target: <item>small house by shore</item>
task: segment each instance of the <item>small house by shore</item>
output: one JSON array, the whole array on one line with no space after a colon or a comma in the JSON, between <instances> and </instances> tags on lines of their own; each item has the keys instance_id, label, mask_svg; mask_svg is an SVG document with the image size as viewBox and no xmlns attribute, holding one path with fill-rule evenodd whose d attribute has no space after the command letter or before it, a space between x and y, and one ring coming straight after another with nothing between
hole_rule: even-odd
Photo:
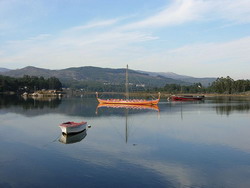
<instances>
[{"instance_id":1,"label":"small house by shore","mask_svg":"<svg viewBox=\"0 0 250 188\"><path fill-rule=\"evenodd\" d=\"M62 92L61 91L53 90L48 90L42 89L44 90L39 90L32 93L30 93L24 92L22 95L22 96L27 97L29 96L34 97L49 97L56 96L54 97L58 96L62 96Z\"/></svg>"}]
</instances>

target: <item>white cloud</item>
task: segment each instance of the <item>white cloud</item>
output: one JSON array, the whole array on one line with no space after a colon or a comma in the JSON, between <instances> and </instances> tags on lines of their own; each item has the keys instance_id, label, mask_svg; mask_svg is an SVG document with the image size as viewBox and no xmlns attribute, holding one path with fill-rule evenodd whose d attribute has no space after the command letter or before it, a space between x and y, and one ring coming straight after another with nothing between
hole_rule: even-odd
<instances>
[{"instance_id":1,"label":"white cloud","mask_svg":"<svg viewBox=\"0 0 250 188\"><path fill-rule=\"evenodd\" d=\"M63 33L56 38L47 34L44 34L21 41L12 41L7 43L1 51L0 58L1 66L10 67L18 62L20 67L26 66L32 64L39 67L54 68L65 68L71 66L82 66L87 65L113 67L121 67L128 63L131 64L133 69L139 69L153 71L161 71L166 72L170 71L197 77L211 76L215 77L228 75L234 78L245 78L249 79L250 75L245 70L250 69L250 58L249 54L250 48L250 37L247 37L222 43L202 43L190 45L186 45L179 48L167 50L163 48L159 51L150 50L145 48L141 43L148 41L157 39L158 38L147 33L137 32L127 32L116 30L111 30L107 32L97 33L83 33L74 37L74 31L70 35ZM194 71L194 67L199 67L199 70ZM242 70L242 66L246 67Z\"/></svg>"},{"instance_id":2,"label":"white cloud","mask_svg":"<svg viewBox=\"0 0 250 188\"><path fill-rule=\"evenodd\" d=\"M248 0L239 0L235 1L229 0L221 0L223 1L211 2L210 3L210 4L214 3L214 4L213 8L217 11L218 15L223 19L231 21L235 23L246 23L250 22L250 1Z\"/></svg>"},{"instance_id":3,"label":"white cloud","mask_svg":"<svg viewBox=\"0 0 250 188\"><path fill-rule=\"evenodd\" d=\"M63 31L69 33L75 32L79 32L89 29L91 29L99 27L104 27L111 26L119 22L121 20L119 19L112 19L108 20L105 20L93 22L91 22L87 24L81 26L77 26L69 29L70 30Z\"/></svg>"},{"instance_id":4,"label":"white cloud","mask_svg":"<svg viewBox=\"0 0 250 188\"><path fill-rule=\"evenodd\" d=\"M24 39L15 41L13 40L2 43L0 51L0 66L13 68L26 66L28 64L32 64L36 66L51 68L63 68L71 66L78 66L89 65L113 67L120 67L128 63L133 63L133 68L138 69L145 69L159 72L159 68L178 73L189 74L194 72L193 66L204 67L211 72L196 72L194 76L220 76L219 70L213 70L215 65L221 69L227 67L228 75L235 70L241 70L235 66L238 62L245 66L249 61L249 37L244 38L222 43L213 42L202 44L181 44L182 47L170 50L165 47L159 46L156 39L161 38L150 29L165 27L199 21L225 20L225 24L245 23L250 22L250 1L246 0L240 0L236 1L228 0L176 0L153 15L140 21L131 21L130 17L120 17L111 19L96 21L91 21L83 25L67 28L52 35L48 34L42 34ZM151 47L149 41L156 41L157 48ZM0 11L4 7L0 5ZM245 77L250 76L245 73Z\"/></svg>"},{"instance_id":5,"label":"white cloud","mask_svg":"<svg viewBox=\"0 0 250 188\"><path fill-rule=\"evenodd\" d=\"M43 34L23 40L11 41L6 42L3 48L0 58L0 62L4 63L1 66L11 67L11 63L15 64L19 61L19 67L25 66L28 64L33 64L36 66L51 68L56 68L60 63L60 68L72 66L82 66L84 61L87 65L92 64L98 66L102 66L103 63L107 63L107 66L112 66L112 64L117 63L120 55L124 57L124 51L133 49L132 44L134 45L143 42L156 39L158 38L147 33L130 31L130 32L121 31L116 29L108 28L108 31L85 32L86 29L94 27L103 27L115 24L118 20L104 20L104 21L77 27L63 31L56 36L54 36L47 34Z\"/></svg>"},{"instance_id":6,"label":"white cloud","mask_svg":"<svg viewBox=\"0 0 250 188\"><path fill-rule=\"evenodd\" d=\"M168 50L163 50L162 52L151 54L137 61L145 62L148 65L153 62L158 62L158 66L161 67L163 72L166 72L170 70L177 73L181 74L185 74L196 77L212 76L213 77L221 76L225 76L229 75L236 79L242 78L249 79L250 75L247 70L250 70L250 57L249 53L250 49L250 37L240 38L242 39L233 40L228 42L218 43L202 43L190 45L186 45L182 47L174 49ZM149 67L151 66L145 66L145 68L150 70ZM156 65L154 71L158 71Z\"/></svg>"},{"instance_id":7,"label":"white cloud","mask_svg":"<svg viewBox=\"0 0 250 188\"><path fill-rule=\"evenodd\" d=\"M175 0L174 3L152 16L145 19L144 20L129 24L124 27L124 29L130 29L148 27L159 27L180 24L189 21L199 19L200 11L201 13L203 9L199 2L197 2L194 0Z\"/></svg>"},{"instance_id":8,"label":"white cloud","mask_svg":"<svg viewBox=\"0 0 250 188\"><path fill-rule=\"evenodd\" d=\"M228 21L234 23L246 23L250 22L250 0L239 0L235 1L229 0L218 0L220 1L212 0L175 0L168 6L154 15L144 19L144 20L128 24L128 25L124 26L124 30L125 29L148 28L172 26L182 24L188 22L207 20L214 20L218 19Z\"/></svg>"}]
</instances>

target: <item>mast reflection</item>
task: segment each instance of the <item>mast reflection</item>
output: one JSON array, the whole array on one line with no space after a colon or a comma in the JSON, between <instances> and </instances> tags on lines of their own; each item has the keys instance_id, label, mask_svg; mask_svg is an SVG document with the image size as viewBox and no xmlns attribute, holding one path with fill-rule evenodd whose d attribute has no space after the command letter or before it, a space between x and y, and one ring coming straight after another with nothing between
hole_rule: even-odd
<instances>
[{"instance_id":1,"label":"mast reflection","mask_svg":"<svg viewBox=\"0 0 250 188\"><path fill-rule=\"evenodd\" d=\"M128 131L129 133L128 126L128 122L129 110L146 110L150 110L157 111L159 116L159 114L160 110L158 106L159 105L134 105L118 104L98 104L96 110L96 114L98 114L98 109L101 108L107 108L116 109L120 109L124 110L125 115L125 139L126 145L128 142ZM134 143L133 145L135 145Z\"/></svg>"}]
</instances>

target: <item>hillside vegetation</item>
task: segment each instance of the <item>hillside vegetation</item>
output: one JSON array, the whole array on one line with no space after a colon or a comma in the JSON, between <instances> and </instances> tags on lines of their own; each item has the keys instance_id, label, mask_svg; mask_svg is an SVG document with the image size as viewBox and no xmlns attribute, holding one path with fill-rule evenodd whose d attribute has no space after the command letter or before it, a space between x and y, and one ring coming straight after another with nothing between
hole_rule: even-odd
<instances>
[{"instance_id":1,"label":"hillside vegetation","mask_svg":"<svg viewBox=\"0 0 250 188\"><path fill-rule=\"evenodd\" d=\"M57 78L53 77L52 77L45 79L44 77L28 76L26 75L21 78L17 78L5 76L0 75L0 93L9 92L21 93L22 94L25 92L33 92L36 90L40 90L44 89L49 90L47 89L59 90L62 88L62 84L61 83Z\"/></svg>"},{"instance_id":2,"label":"hillside vegetation","mask_svg":"<svg viewBox=\"0 0 250 188\"><path fill-rule=\"evenodd\" d=\"M113 86L124 85L125 81L125 69L116 69L93 67L89 66L85 67L70 68L58 70L54 70L38 68L29 66L22 69L12 70L7 72L3 72L2 75L13 77L23 77L24 75L44 77L44 78L55 77L59 79L62 83L64 87L82 88L91 87L94 85L103 86ZM142 73L133 70L129 70L129 80L130 84L135 85L137 84L146 86L144 88L162 87L166 85L166 83L173 84L190 85L190 83L165 77L160 75L153 76L146 73Z\"/></svg>"}]
</instances>

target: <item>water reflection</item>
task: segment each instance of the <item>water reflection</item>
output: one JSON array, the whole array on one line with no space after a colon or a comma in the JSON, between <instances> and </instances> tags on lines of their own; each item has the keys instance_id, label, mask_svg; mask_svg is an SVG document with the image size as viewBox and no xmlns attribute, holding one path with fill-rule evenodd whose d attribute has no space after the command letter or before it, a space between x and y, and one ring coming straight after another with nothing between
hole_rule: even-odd
<instances>
[{"instance_id":1,"label":"water reflection","mask_svg":"<svg viewBox=\"0 0 250 188\"><path fill-rule=\"evenodd\" d=\"M105 114L109 113L113 115L117 113L121 116L126 118L124 123L125 125L125 143L128 143L129 131L129 114L132 115L136 116L137 115L141 115L139 114L155 111L158 113L158 118L160 110L158 106L159 105L135 105L117 104L98 104L96 109L96 113L98 116L98 109L103 107L104 111L102 111L102 115ZM133 144L133 146L136 146L136 144ZM131 124L130 126L132 126Z\"/></svg>"},{"instance_id":2,"label":"water reflection","mask_svg":"<svg viewBox=\"0 0 250 188\"><path fill-rule=\"evenodd\" d=\"M218 104L215 106L216 112L217 114L222 115L228 115L228 116L234 112L238 112L245 113L249 111L250 109L250 98L246 97L216 97L211 101L216 104Z\"/></svg>"},{"instance_id":3,"label":"water reflection","mask_svg":"<svg viewBox=\"0 0 250 188\"><path fill-rule=\"evenodd\" d=\"M57 98L38 98L40 99L34 98L25 98L13 95L14 96L8 96L2 95L4 96L0 96L0 109L1 113L6 113L10 112L12 113L21 114L25 116L34 116L46 114L55 112L58 107L59 107L61 103L61 99Z\"/></svg>"},{"instance_id":4,"label":"water reflection","mask_svg":"<svg viewBox=\"0 0 250 188\"><path fill-rule=\"evenodd\" d=\"M211 98L207 97L206 99L210 100L210 102L218 104L222 103L225 104L229 104L237 102L245 103L246 102L250 102L250 97L238 97L234 96L230 97L231 96L227 97L226 96L224 97L209 97Z\"/></svg>"},{"instance_id":5,"label":"water reflection","mask_svg":"<svg viewBox=\"0 0 250 188\"><path fill-rule=\"evenodd\" d=\"M6 113L7 112L12 112L25 115L26 116L34 116L43 114L47 114L58 113L73 116L97 117L109 115L123 116L123 108L128 108L132 110L133 114L147 113L153 110L160 112L176 113L178 110L182 115L186 111L191 111L198 106L215 109L216 113L219 115L229 115L235 112L248 112L250 109L250 98L238 97L207 97L205 101L177 102L170 102L162 99L159 105L149 106L139 106L135 105L134 107L123 105L101 105L97 103L95 96L80 97L62 98L29 98L25 99L21 97L15 96L8 96L2 95L0 98L0 110L2 110ZM101 116L95 116L97 112ZM108 107L108 110L101 110ZM175 107L179 106L179 108Z\"/></svg>"},{"instance_id":6,"label":"water reflection","mask_svg":"<svg viewBox=\"0 0 250 188\"><path fill-rule=\"evenodd\" d=\"M250 104L248 103L244 104L232 105L228 105L216 106L216 110L217 114L224 115L229 115L235 111L242 112L248 112L250 109Z\"/></svg>"},{"instance_id":7,"label":"water reflection","mask_svg":"<svg viewBox=\"0 0 250 188\"><path fill-rule=\"evenodd\" d=\"M80 97L62 98L41 98L43 99L29 98L25 99L21 97L13 96L0 96L0 109L4 110L5 113L10 112L21 114L27 116L35 116L45 114L50 114L57 113L64 114L72 116L80 116L84 115L86 117L97 117L96 114L98 108L101 108L101 105L97 106L98 104L96 100L95 96ZM159 111L159 107L156 105L152 106L133 106L133 113L139 114L149 112L150 110L154 110ZM102 115L114 114L119 115L123 115L120 110L121 108L125 108L125 106L112 106L115 108L109 108L109 112L102 113ZM143 108L145 110L139 110Z\"/></svg>"},{"instance_id":8,"label":"water reflection","mask_svg":"<svg viewBox=\"0 0 250 188\"><path fill-rule=\"evenodd\" d=\"M235 99L229 101L212 98L207 99L202 103L187 102L187 103L161 101L159 106L162 117L158 118L158 109L137 109L102 107L98 108L98 115L95 114L97 105L95 98L63 98L56 108L45 107L41 110L52 110L41 116L27 117L32 112L38 113L39 108L23 110L21 103L17 104L12 103L10 107L6 107L7 104L1 105L0 114L1 118L0 133L0 172L1 176L0 187L78 187L83 184L87 187L199 187L207 188L216 187L225 187L229 188L242 187L250 187L250 132L248 107L237 108L245 104L249 104L248 100L243 101ZM93 125L91 131L87 130L74 135L58 135L59 130L58 123L70 120L78 121L85 120ZM227 117L219 115L216 110L223 106L232 106L234 114ZM51 143L43 145L52 139L56 141ZM19 112L2 114L5 112ZM36 169L31 173L31 169ZM48 179L52 181L43 181Z\"/></svg>"},{"instance_id":9,"label":"water reflection","mask_svg":"<svg viewBox=\"0 0 250 188\"><path fill-rule=\"evenodd\" d=\"M128 113L128 110L133 110L133 113L147 112L147 110L153 110L159 112L160 112L160 110L158 106L159 105L133 105L117 104L98 104L96 108L96 113L98 116L98 109L103 108L109 109L112 114L114 114L116 112L121 113L119 112L122 112L117 109L122 109L122 110L126 109Z\"/></svg>"},{"instance_id":10,"label":"water reflection","mask_svg":"<svg viewBox=\"0 0 250 188\"><path fill-rule=\"evenodd\" d=\"M61 101L61 99L57 98L43 97L45 98L25 98L14 95L11 96L5 95L1 96L0 97L0 108L8 108L12 106L19 106L23 108L24 109L28 110L48 108L56 108L60 105Z\"/></svg>"},{"instance_id":11,"label":"water reflection","mask_svg":"<svg viewBox=\"0 0 250 188\"><path fill-rule=\"evenodd\" d=\"M219 115L226 115L228 116L235 112L236 113L240 112L241 113L248 113L250 109L250 98L248 97L207 97L206 100L202 101L195 102L191 101L184 101L186 102L181 101L177 101L171 102L171 106L174 110L178 110L179 109L182 119L183 119L184 112L188 111L192 111L193 109L197 109L197 106L204 108L210 108L215 109L216 113Z\"/></svg>"},{"instance_id":12,"label":"water reflection","mask_svg":"<svg viewBox=\"0 0 250 188\"><path fill-rule=\"evenodd\" d=\"M195 110L199 109L199 111L207 110L210 108L215 111L218 115L226 115L228 116L234 113L248 113L250 109L250 98L242 97L211 97L201 102L196 102L190 101L186 102L174 101L176 102L171 102L170 107L171 111L168 113L173 113L177 112L180 113L181 118L183 119L185 114L185 116L187 116L187 112L189 112L195 109ZM160 111L165 111L168 109L164 108L166 109L164 109Z\"/></svg>"},{"instance_id":13,"label":"water reflection","mask_svg":"<svg viewBox=\"0 0 250 188\"><path fill-rule=\"evenodd\" d=\"M134 105L118 104L98 104L97 109L102 107L111 108L120 109L118 108L127 109L137 109L141 110L146 109L155 110L159 112L160 110L158 106L159 105Z\"/></svg>"}]
</instances>

